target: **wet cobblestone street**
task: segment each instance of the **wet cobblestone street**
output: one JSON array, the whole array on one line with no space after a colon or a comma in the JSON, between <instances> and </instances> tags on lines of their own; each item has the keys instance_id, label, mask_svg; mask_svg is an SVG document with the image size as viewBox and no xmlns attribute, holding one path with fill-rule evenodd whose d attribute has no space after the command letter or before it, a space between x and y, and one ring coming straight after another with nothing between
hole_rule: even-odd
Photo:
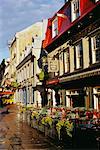
<instances>
[{"instance_id":1,"label":"wet cobblestone street","mask_svg":"<svg viewBox=\"0 0 100 150\"><path fill-rule=\"evenodd\" d=\"M56 150L56 146L51 143L43 134L41 134L34 129L29 126L23 115L21 115L18 111L17 107L15 105L11 105L13 106L10 106L10 113L6 114L0 114L0 150L23 150L21 149L28 150Z\"/></svg>"}]
</instances>

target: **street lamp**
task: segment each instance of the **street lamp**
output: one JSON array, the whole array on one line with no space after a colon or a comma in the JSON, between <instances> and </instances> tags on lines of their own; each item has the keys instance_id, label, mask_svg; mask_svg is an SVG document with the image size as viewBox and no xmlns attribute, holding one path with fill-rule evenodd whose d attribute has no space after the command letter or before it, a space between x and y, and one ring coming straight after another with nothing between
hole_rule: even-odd
<instances>
[{"instance_id":1,"label":"street lamp","mask_svg":"<svg viewBox=\"0 0 100 150\"><path fill-rule=\"evenodd\" d=\"M47 58L48 57L44 56L42 58L42 69L44 73L44 78L42 84L43 82L43 86L42 99L42 107L45 107L46 106L48 102L47 97L46 83L46 82L48 70L47 68L48 68Z\"/></svg>"},{"instance_id":2,"label":"street lamp","mask_svg":"<svg viewBox=\"0 0 100 150\"><path fill-rule=\"evenodd\" d=\"M1 93L0 95L0 107L3 107L3 103L1 97ZM0 87L0 93L4 92L3 91L3 87Z\"/></svg>"}]
</instances>

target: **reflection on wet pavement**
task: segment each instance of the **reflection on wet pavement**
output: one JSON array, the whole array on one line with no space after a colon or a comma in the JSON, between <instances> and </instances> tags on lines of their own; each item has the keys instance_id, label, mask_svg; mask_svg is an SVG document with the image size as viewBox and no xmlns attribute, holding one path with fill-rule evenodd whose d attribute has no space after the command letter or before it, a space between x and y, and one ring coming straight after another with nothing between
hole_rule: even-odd
<instances>
[{"instance_id":1,"label":"reflection on wet pavement","mask_svg":"<svg viewBox=\"0 0 100 150\"><path fill-rule=\"evenodd\" d=\"M10 113L6 114L0 115L0 149L3 150L36 150L54 150L57 148L47 140L46 137L45 137L34 129L29 126L26 120L27 120L26 116L19 113L16 106L15 105L11 105L13 106L10 106ZM29 123L29 120L28 121Z\"/></svg>"}]
</instances>

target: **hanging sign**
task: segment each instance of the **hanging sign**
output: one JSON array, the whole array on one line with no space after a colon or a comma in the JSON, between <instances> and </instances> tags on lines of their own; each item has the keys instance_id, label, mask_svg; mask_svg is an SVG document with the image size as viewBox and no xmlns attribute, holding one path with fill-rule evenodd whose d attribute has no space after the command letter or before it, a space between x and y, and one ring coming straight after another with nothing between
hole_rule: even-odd
<instances>
[{"instance_id":1,"label":"hanging sign","mask_svg":"<svg viewBox=\"0 0 100 150\"><path fill-rule=\"evenodd\" d=\"M56 59L48 59L48 72L58 72L58 60Z\"/></svg>"}]
</instances>

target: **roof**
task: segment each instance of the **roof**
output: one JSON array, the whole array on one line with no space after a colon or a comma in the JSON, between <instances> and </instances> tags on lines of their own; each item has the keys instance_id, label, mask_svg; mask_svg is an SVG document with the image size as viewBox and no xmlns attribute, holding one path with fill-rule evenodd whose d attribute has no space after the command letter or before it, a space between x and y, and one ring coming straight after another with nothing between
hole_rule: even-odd
<instances>
[{"instance_id":1,"label":"roof","mask_svg":"<svg viewBox=\"0 0 100 150\"><path fill-rule=\"evenodd\" d=\"M89 0L87 4L87 0L81 0L81 16L80 16L75 20L72 22L68 22L70 23L66 24L66 28L65 26L63 27L64 23L61 25L63 26L59 28L63 28L62 30L60 29L60 31L58 35L56 37L52 38L50 31L50 27L49 26L50 26L50 22L52 22L52 21L55 17L57 14L58 13L62 12L63 14L64 12L62 10L69 7L69 2L67 3L55 14L54 15L53 17L48 20L48 29L47 32L49 33L46 33L46 37L44 41L43 46L45 49L49 49L47 48L59 38L72 27L77 23L79 22L87 15L98 6L100 5L100 4L99 0L98 2L94 4L94 3L90 1ZM62 20L64 22L65 22L65 18L64 21Z\"/></svg>"}]
</instances>

